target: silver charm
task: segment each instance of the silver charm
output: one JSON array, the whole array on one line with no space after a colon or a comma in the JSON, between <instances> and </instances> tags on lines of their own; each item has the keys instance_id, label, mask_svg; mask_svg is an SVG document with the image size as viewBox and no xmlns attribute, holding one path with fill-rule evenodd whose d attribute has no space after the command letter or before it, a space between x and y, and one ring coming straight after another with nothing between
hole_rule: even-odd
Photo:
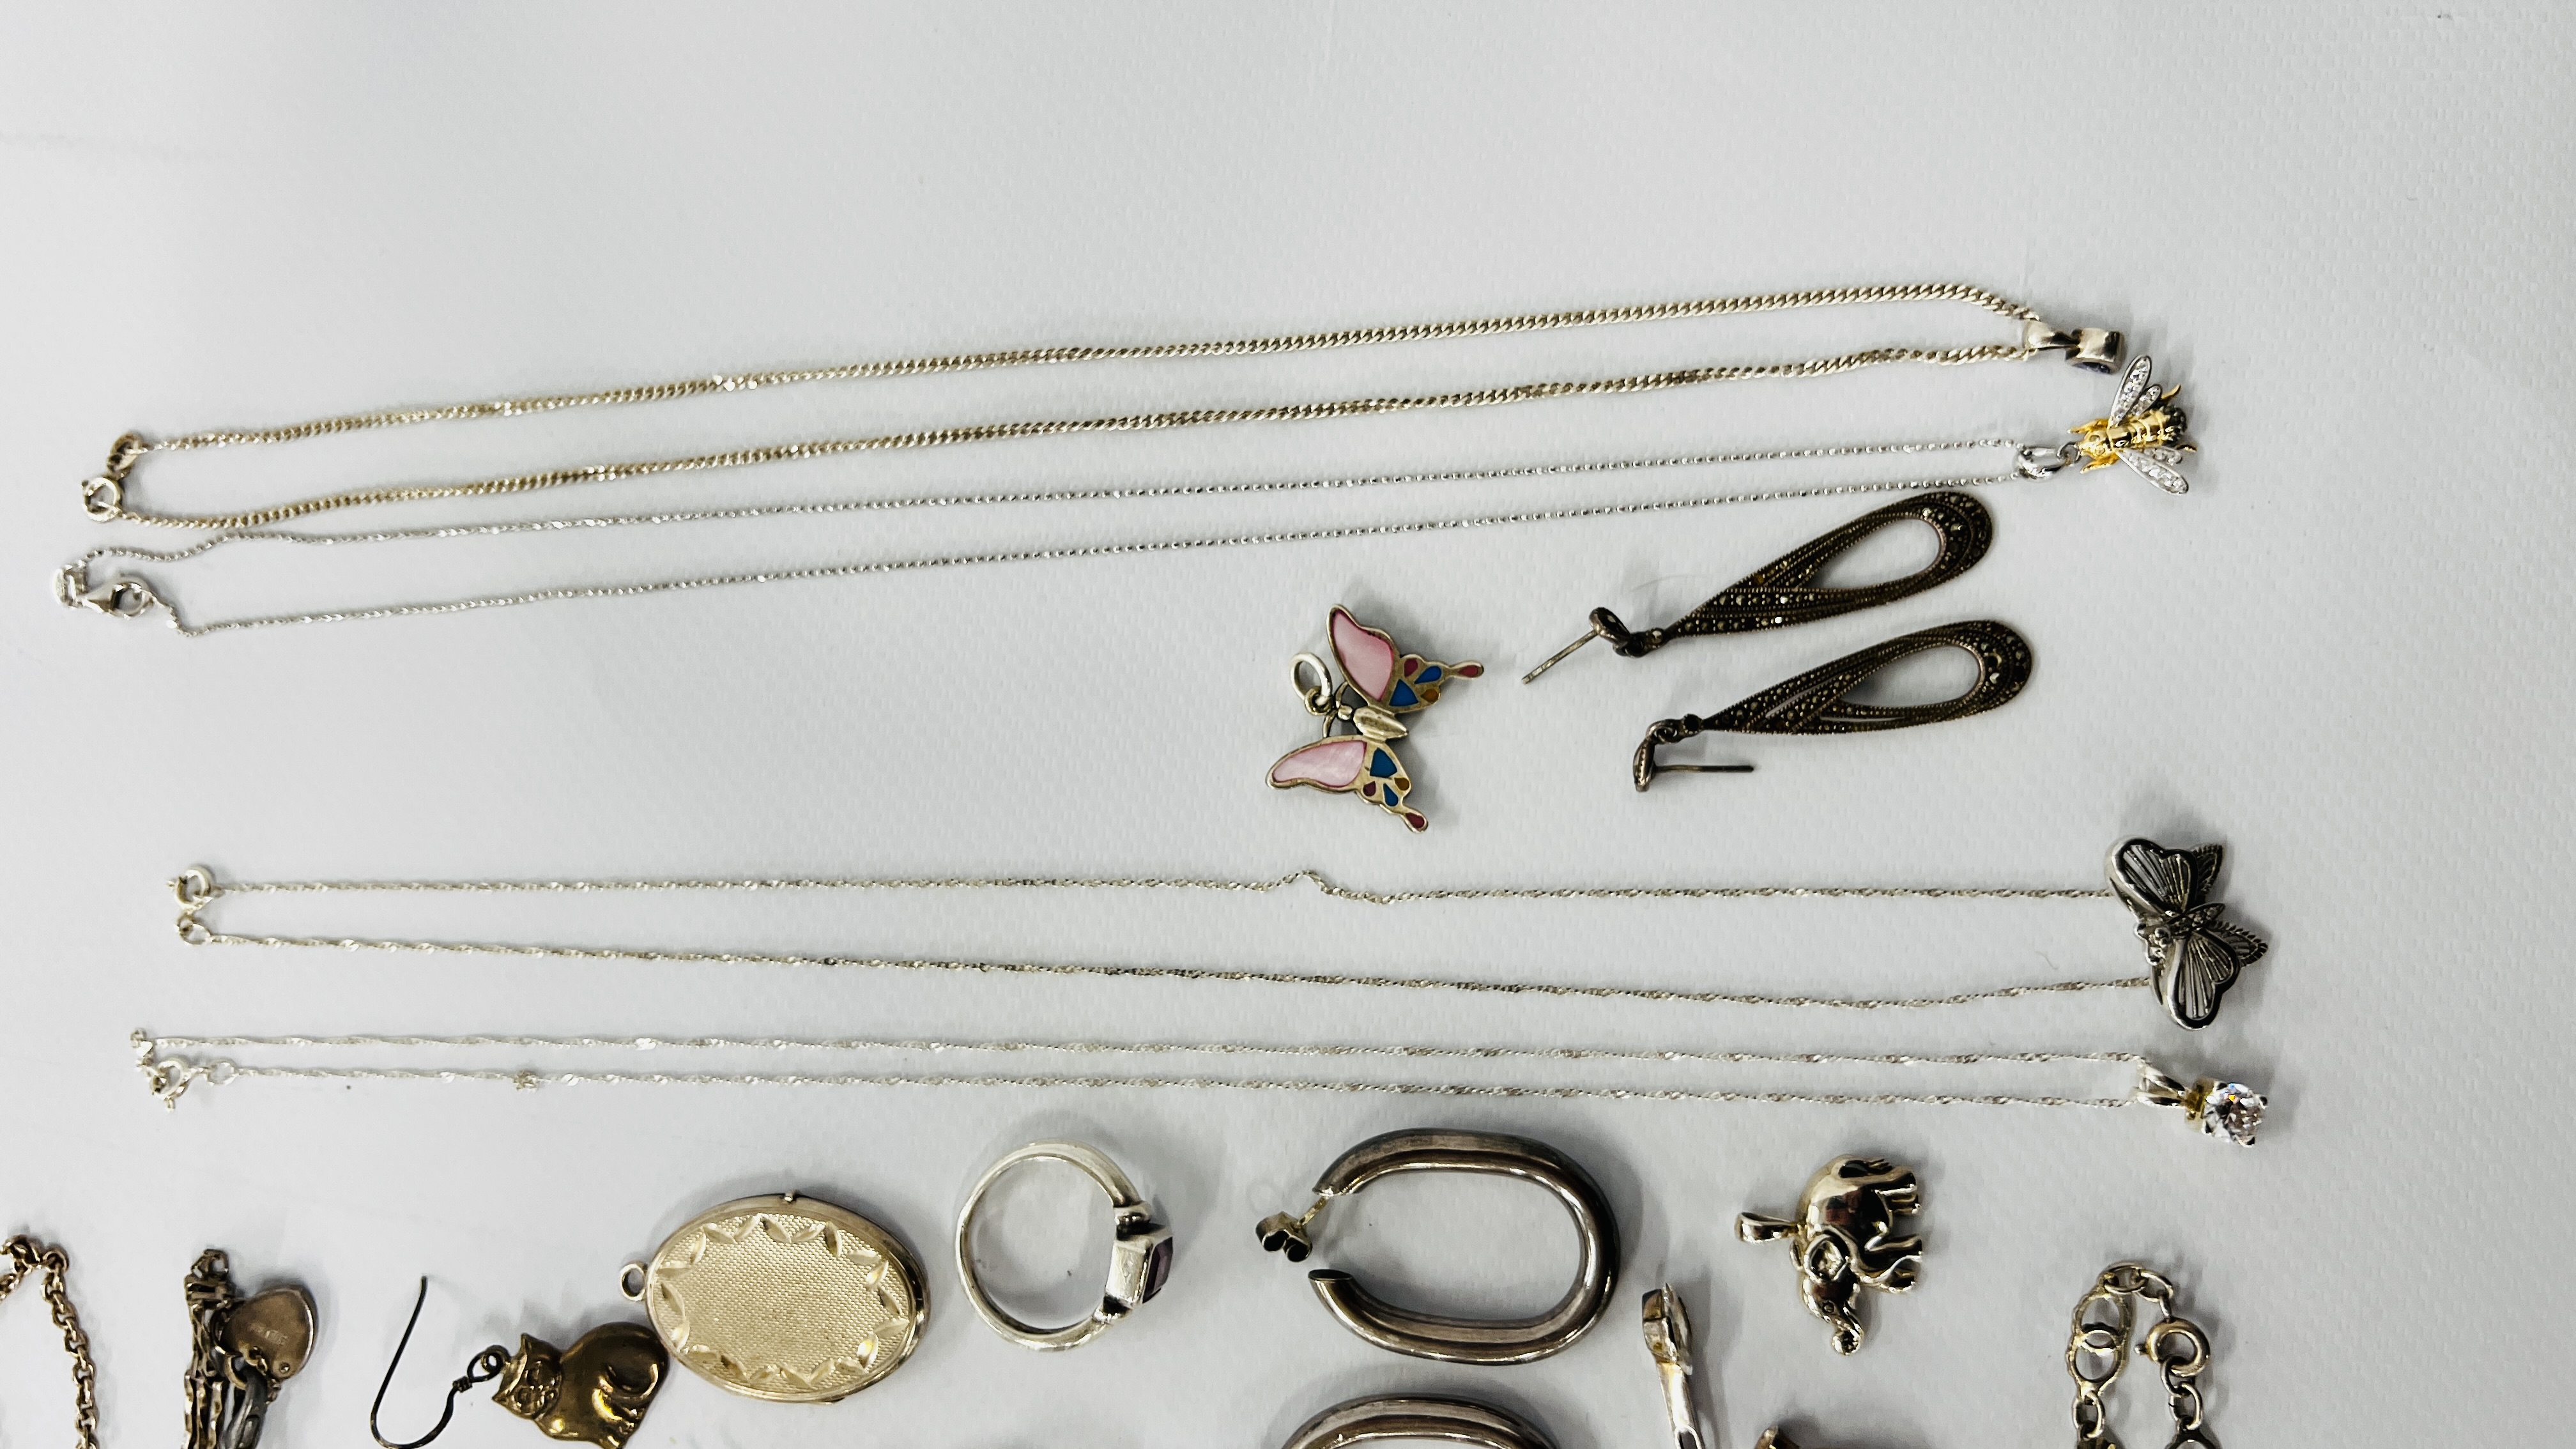
<instances>
[{"instance_id":1,"label":"silver charm","mask_svg":"<svg viewBox=\"0 0 2576 1449\"><path fill-rule=\"evenodd\" d=\"M1615 1219L1605 1194L1578 1164L1541 1142L1502 1134L1449 1130L1414 1130L1383 1134L1351 1148L1325 1170L1313 1187L1318 1199L1301 1215L1274 1213L1256 1225L1262 1247L1298 1263L1311 1253L1310 1223L1328 1204L1394 1172L1463 1171L1514 1177L1553 1192L1573 1218L1580 1248L1576 1279L1559 1302L1545 1313L1524 1319L1472 1320L1417 1313L1387 1304L1341 1270L1317 1269L1308 1274L1314 1293L1346 1328L1368 1342L1397 1353L1451 1362L1494 1365L1527 1363L1559 1352L1578 1340L1604 1313L1613 1290L1619 1254Z\"/></svg>"},{"instance_id":2,"label":"silver charm","mask_svg":"<svg viewBox=\"0 0 2576 1449\"><path fill-rule=\"evenodd\" d=\"M1843 1156L1816 1173L1802 1193L1795 1220L1747 1212L1738 1216L1737 1229L1742 1240L1756 1244L1786 1237L1797 1254L1803 1301L1810 1312L1829 1326L1829 1340L1837 1353L1848 1355L1859 1349L1866 1331L1857 1313L1862 1289L1904 1293L1917 1285L1921 1273L1923 1244L1919 1236L1891 1237L1898 1219L1919 1213L1923 1196L1914 1171L1882 1159Z\"/></svg>"},{"instance_id":3,"label":"silver charm","mask_svg":"<svg viewBox=\"0 0 2576 1449\"><path fill-rule=\"evenodd\" d=\"M2209 897L2223 861L2224 848L2215 844L2177 852L2142 838L2129 840L2112 850L2106 869L2111 886L2138 919L2137 932L2153 972L2158 998L2174 1021L2187 1029L2199 1029L2215 1019L2223 996L2243 969L2261 958L2269 947L2262 938L2223 919L2223 906Z\"/></svg>"}]
</instances>

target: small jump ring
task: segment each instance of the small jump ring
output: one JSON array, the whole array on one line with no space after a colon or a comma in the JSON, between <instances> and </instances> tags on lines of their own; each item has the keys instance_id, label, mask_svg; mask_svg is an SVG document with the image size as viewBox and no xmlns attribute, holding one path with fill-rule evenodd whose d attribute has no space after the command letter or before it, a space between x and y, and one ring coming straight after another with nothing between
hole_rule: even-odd
<instances>
[{"instance_id":1,"label":"small jump ring","mask_svg":"<svg viewBox=\"0 0 2576 1449\"><path fill-rule=\"evenodd\" d=\"M1089 1341L1161 1292L1169 1276L1175 1247L1171 1229L1152 1221L1146 1204L1117 1164L1092 1147L1074 1142L1050 1141L1029 1144L1008 1154L988 1168L970 1192L958 1220L955 1243L956 1266L965 1295L979 1316L999 1335L1032 1350L1047 1351L1075 1348ZM1114 1216L1112 1259L1102 1302L1088 1317L1060 1328L1044 1329L1023 1322L996 1305L981 1283L974 1261L972 1237L976 1216L987 1193L1002 1176L1015 1167L1037 1160L1063 1161L1086 1174L1109 1196Z\"/></svg>"},{"instance_id":2,"label":"small jump ring","mask_svg":"<svg viewBox=\"0 0 2576 1449\"><path fill-rule=\"evenodd\" d=\"M1333 693L1331 668L1317 655L1308 652L1298 654L1292 661L1292 682L1311 713L1319 715L1330 713ZM1311 670L1316 679L1311 685L1307 681L1307 674Z\"/></svg>"}]
</instances>

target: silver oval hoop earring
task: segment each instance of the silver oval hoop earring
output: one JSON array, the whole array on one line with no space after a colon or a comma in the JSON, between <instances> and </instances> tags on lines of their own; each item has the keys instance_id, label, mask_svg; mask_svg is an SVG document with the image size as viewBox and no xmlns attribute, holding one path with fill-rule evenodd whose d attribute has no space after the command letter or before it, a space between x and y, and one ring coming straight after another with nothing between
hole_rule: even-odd
<instances>
[{"instance_id":1,"label":"silver oval hoop earring","mask_svg":"<svg viewBox=\"0 0 2576 1449\"><path fill-rule=\"evenodd\" d=\"M1550 1440L1538 1427L1501 1409L1464 1399L1429 1396L1391 1396L1348 1401L1314 1416L1291 1435L1282 1449L1339 1449L1375 1441L1400 1440L1469 1444L1488 1449L1554 1449Z\"/></svg>"},{"instance_id":2,"label":"silver oval hoop earring","mask_svg":"<svg viewBox=\"0 0 2576 1449\"><path fill-rule=\"evenodd\" d=\"M1397 1353L1450 1362L1495 1365L1526 1363L1560 1352L1584 1334L1608 1306L1614 1287L1620 1250L1615 1219L1605 1194L1579 1165L1546 1144L1511 1135L1453 1130L1411 1130L1385 1134L1356 1145L1329 1166L1314 1185L1317 1200L1303 1215L1273 1214L1256 1227L1263 1247L1297 1262L1312 1252L1309 1225L1332 1199L1358 1192L1382 1176L1405 1171L1458 1171L1503 1175L1532 1183L1553 1193L1573 1218L1581 1251L1576 1280L1556 1306L1541 1315L1523 1319L1468 1320L1409 1312L1378 1299L1346 1272L1321 1268L1308 1274L1315 1293L1336 1318L1361 1338Z\"/></svg>"}]
</instances>

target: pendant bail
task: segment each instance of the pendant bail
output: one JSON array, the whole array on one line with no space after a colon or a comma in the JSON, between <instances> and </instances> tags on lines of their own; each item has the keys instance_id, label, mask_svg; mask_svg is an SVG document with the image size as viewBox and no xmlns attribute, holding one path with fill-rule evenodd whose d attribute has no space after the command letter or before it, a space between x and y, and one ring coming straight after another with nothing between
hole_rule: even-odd
<instances>
[{"instance_id":1,"label":"pendant bail","mask_svg":"<svg viewBox=\"0 0 2576 1449\"><path fill-rule=\"evenodd\" d=\"M2065 351L2070 364L2084 370L2105 373L2117 371L2124 354L2124 334L2114 330L2088 327L2062 331L2036 318L2025 323L2021 346L2030 352Z\"/></svg>"}]
</instances>

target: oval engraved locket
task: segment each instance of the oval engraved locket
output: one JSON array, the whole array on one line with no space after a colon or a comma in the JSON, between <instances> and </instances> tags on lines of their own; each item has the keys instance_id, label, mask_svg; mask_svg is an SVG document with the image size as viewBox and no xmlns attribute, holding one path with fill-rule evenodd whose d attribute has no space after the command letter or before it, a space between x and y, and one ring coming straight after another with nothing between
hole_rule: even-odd
<instances>
[{"instance_id":1,"label":"oval engraved locket","mask_svg":"<svg viewBox=\"0 0 2576 1449\"><path fill-rule=\"evenodd\" d=\"M859 1392L894 1372L914 1351L929 1309L922 1270L910 1250L882 1227L846 1209L791 1193L735 1200L707 1211L676 1230L646 1262L629 1264L620 1275L621 1292L643 1303L671 1358L724 1389L753 1398L786 1402L829 1402Z\"/></svg>"}]
</instances>

